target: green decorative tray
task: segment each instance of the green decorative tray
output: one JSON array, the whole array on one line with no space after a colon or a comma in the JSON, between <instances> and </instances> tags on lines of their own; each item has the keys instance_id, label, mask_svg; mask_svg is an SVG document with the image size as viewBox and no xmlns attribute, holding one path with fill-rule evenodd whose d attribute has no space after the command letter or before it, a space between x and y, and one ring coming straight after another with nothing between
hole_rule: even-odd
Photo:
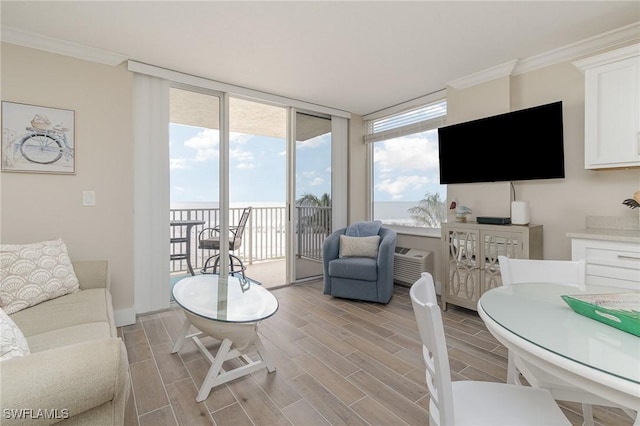
<instances>
[{"instance_id":1,"label":"green decorative tray","mask_svg":"<svg viewBox=\"0 0 640 426\"><path fill-rule=\"evenodd\" d=\"M561 295L562 299L577 313L608 325L640 337L640 292L631 292L627 293L614 293L600 294L578 295Z\"/></svg>"}]
</instances>

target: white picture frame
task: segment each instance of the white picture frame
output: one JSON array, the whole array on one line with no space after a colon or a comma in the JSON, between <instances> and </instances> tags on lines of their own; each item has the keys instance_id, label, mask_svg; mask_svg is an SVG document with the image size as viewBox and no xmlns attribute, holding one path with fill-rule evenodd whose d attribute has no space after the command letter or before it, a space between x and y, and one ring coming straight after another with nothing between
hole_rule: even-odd
<instances>
[{"instance_id":1,"label":"white picture frame","mask_svg":"<svg viewBox=\"0 0 640 426\"><path fill-rule=\"evenodd\" d=\"M76 167L75 158L75 111L70 110L4 101L2 101L2 118L1 171L7 172L51 173L60 174L75 174Z\"/></svg>"}]
</instances>

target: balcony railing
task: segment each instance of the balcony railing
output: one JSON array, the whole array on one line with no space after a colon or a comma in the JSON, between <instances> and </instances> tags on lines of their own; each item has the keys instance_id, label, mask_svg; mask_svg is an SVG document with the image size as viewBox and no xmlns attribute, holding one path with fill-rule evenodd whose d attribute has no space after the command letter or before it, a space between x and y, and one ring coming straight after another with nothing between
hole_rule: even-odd
<instances>
[{"instance_id":1,"label":"balcony railing","mask_svg":"<svg viewBox=\"0 0 640 426\"><path fill-rule=\"evenodd\" d=\"M253 207L244 232L240 248L234 252L247 265L257 261L284 259L286 252L286 207ZM296 225L295 252L297 258L306 258L321 261L322 257L322 243L329 233L331 228L330 215L331 207L306 207L296 206L296 215L298 219ZM214 251L198 249L198 234L205 228L219 226L219 208L202 208L200 209L170 209L170 220L203 220L205 224L194 226L191 232L191 260L192 266L196 271L201 269L207 258L215 253ZM238 223L244 208L229 209L229 225L233 226ZM170 272L187 271L186 261L182 260L171 261ZM185 227L171 227L171 238L185 237ZM171 244L171 253L185 253L185 247Z\"/></svg>"},{"instance_id":2,"label":"balcony railing","mask_svg":"<svg viewBox=\"0 0 640 426\"><path fill-rule=\"evenodd\" d=\"M296 236L296 257L301 258L305 258L322 261L322 245L327 236L331 233L331 207L320 207L296 206L296 219L297 217Z\"/></svg>"}]
</instances>

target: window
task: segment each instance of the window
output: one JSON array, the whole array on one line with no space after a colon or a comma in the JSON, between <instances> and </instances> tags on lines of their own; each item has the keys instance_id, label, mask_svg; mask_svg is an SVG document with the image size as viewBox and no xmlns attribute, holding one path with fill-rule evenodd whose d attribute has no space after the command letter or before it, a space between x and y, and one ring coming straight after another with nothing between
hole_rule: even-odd
<instances>
[{"instance_id":1,"label":"window","mask_svg":"<svg viewBox=\"0 0 640 426\"><path fill-rule=\"evenodd\" d=\"M372 218L393 226L419 228L440 228L441 223L446 221L446 185L439 185L438 128L445 124L447 105L446 100L440 99L408 110L386 115L377 114L378 118L365 119L366 128L365 141L371 144L370 148L372 164Z\"/></svg>"}]
</instances>

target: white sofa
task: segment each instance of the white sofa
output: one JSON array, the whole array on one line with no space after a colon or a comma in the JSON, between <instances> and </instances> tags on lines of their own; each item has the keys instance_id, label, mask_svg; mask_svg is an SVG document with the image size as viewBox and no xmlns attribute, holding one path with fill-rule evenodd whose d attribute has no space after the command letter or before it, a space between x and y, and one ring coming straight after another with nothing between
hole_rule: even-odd
<instances>
[{"instance_id":1,"label":"white sofa","mask_svg":"<svg viewBox=\"0 0 640 426\"><path fill-rule=\"evenodd\" d=\"M0 423L4 425L19 424L49 424L63 420L63 424L82 425L120 425L124 423L125 409L130 393L130 375L125 345L118 336L114 321L111 297L109 290L108 265L106 261L73 262L73 266L80 285L80 291L62 296L13 313L10 317L25 336L28 343L30 354L16 357L0 362Z\"/></svg>"}]
</instances>

